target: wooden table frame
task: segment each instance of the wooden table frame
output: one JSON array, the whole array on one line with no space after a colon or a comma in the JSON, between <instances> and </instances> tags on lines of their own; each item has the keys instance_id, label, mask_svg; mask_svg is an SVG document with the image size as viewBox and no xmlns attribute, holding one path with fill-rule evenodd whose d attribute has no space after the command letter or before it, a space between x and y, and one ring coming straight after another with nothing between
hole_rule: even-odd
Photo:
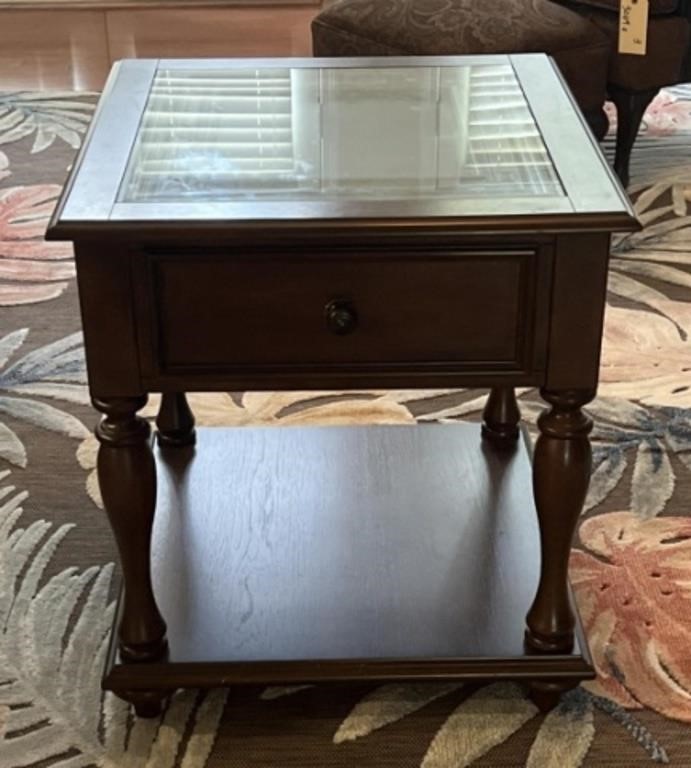
<instances>
[{"instance_id":1,"label":"wooden table frame","mask_svg":"<svg viewBox=\"0 0 691 768\"><path fill-rule=\"evenodd\" d=\"M575 621L567 580L568 553L587 490L591 464L590 419L582 409L596 395L611 231L637 228L631 206L607 166L551 61L543 56L482 57L484 63L511 61L566 192L564 198L513 202L509 215L502 199L474 208L472 201L355 202L163 204L139 205L118 202L118 192L156 67L219 67L219 61L128 61L115 67L87 139L49 229L48 238L74 241L91 393L94 405L104 416L96 431L100 444L98 470L103 500L118 544L125 586L118 631L120 658L129 664L154 664L166 656L166 624L157 607L150 576L150 547L156 497L156 474L148 422L137 415L151 391L164 393L157 424L160 442L170 447L189 445L194 439L194 422L184 392L204 391L491 387L484 413L483 437L498 448L515 445L520 417L513 387L538 387L549 407L538 420L540 434L534 450L534 493L541 534L542 562L538 591L527 616L526 643L536 659L529 663L535 696L545 705L591 671L586 663L576 673L540 679L540 659L573 651ZM209 291L216 276L236 267L244 277L287 259L301 275L309 273L309 264L353 264L430 263L430 268L471 274L481 258L494 265L517 290L515 353L481 360L481 345L465 359L408 360L377 362L370 348L359 361L318 364L256 361L243 365L214 361L224 330L205 327L204 344L210 349L208 364L184 362L191 346L165 347L172 325L153 309L176 299L175 270L197 262L203 253ZM285 60L223 62L223 66L449 66L469 58L429 57L397 59ZM170 680L142 690L134 673L117 684L117 692L135 703L139 714L154 714ZM483 317L487 295L461 297L470 316ZM393 673L407 679L432 674L401 661ZM454 666L439 660L433 675L464 676ZM333 668L318 679L362 678ZM271 669L276 680L295 679L295 669ZM429 309L435 297L420 295L420 306ZM244 672L238 676L246 681L263 677ZM364 677L378 677L375 663Z\"/></svg>"}]
</instances>

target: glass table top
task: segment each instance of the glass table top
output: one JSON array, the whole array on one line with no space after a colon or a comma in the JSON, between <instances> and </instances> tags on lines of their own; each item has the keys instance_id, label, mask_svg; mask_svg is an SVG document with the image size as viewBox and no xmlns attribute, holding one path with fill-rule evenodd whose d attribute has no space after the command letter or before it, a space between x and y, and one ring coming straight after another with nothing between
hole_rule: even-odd
<instances>
[{"instance_id":1,"label":"glass table top","mask_svg":"<svg viewBox=\"0 0 691 768\"><path fill-rule=\"evenodd\" d=\"M509 64L371 68L282 68L157 69L117 199L121 203L170 203L269 200L417 200L445 198L559 198L566 195L513 67Z\"/></svg>"}]
</instances>

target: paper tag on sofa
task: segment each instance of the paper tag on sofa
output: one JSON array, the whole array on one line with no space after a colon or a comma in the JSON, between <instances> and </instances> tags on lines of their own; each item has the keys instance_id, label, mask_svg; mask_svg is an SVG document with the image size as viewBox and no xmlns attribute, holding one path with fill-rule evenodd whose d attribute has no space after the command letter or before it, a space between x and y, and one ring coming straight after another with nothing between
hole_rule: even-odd
<instances>
[{"instance_id":1,"label":"paper tag on sofa","mask_svg":"<svg viewBox=\"0 0 691 768\"><path fill-rule=\"evenodd\" d=\"M647 35L649 12L649 0L621 0L618 53L623 53L639 55L645 55L647 48Z\"/></svg>"}]
</instances>

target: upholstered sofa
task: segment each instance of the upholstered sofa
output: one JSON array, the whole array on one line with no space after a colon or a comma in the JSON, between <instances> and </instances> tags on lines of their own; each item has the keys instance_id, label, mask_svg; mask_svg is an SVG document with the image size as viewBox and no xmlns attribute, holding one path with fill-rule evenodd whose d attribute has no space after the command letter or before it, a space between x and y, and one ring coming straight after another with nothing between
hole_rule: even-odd
<instances>
[{"instance_id":1,"label":"upholstered sofa","mask_svg":"<svg viewBox=\"0 0 691 768\"><path fill-rule=\"evenodd\" d=\"M618 121L615 169L624 183L628 184L630 155L646 108L662 87L680 82L691 81L691 2L687 0L650 0L650 14L647 43L647 52L645 56L617 53L618 41L618 13L621 0L578 0L567 5L596 25L609 39L612 53L609 60L607 82L608 94L617 107Z\"/></svg>"}]
</instances>

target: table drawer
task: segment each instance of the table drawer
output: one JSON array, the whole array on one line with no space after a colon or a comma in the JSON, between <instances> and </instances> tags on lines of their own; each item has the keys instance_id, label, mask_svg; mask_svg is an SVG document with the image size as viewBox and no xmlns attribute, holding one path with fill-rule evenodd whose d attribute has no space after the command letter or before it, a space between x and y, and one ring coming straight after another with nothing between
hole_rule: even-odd
<instances>
[{"instance_id":1,"label":"table drawer","mask_svg":"<svg viewBox=\"0 0 691 768\"><path fill-rule=\"evenodd\" d=\"M149 283L153 307L150 375L210 371L306 368L316 370L338 367L388 370L427 366L433 369L531 371L543 352L534 346L536 315L547 299L538 288L538 259L547 255L534 250L395 254L395 258L362 254L237 258L184 255L150 256Z\"/></svg>"}]
</instances>

